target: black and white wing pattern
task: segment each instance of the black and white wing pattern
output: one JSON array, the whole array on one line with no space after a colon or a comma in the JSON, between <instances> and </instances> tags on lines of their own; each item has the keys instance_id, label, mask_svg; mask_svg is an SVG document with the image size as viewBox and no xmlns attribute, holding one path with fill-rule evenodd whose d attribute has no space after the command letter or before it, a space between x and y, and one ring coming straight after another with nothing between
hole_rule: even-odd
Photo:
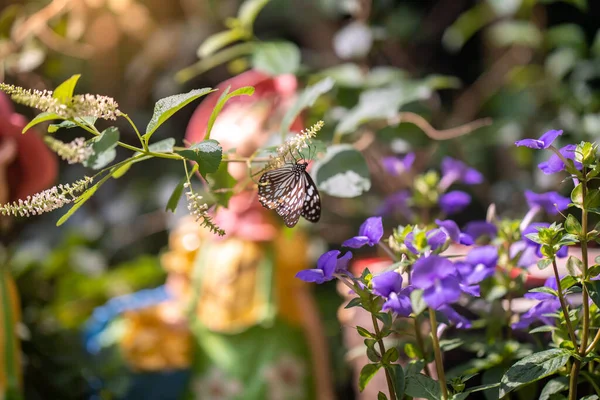
<instances>
[{"instance_id":1,"label":"black and white wing pattern","mask_svg":"<svg viewBox=\"0 0 600 400\"><path fill-rule=\"evenodd\" d=\"M275 209L278 214L283 217L286 226L291 227L296 225L301 215L308 220L312 222L317 222L320 217L320 197L316 186L309 175L306 171L307 164L299 162L295 164L287 164L280 168L267 172L260 177L259 184L259 200L262 206L269 209Z\"/></svg>"}]
</instances>

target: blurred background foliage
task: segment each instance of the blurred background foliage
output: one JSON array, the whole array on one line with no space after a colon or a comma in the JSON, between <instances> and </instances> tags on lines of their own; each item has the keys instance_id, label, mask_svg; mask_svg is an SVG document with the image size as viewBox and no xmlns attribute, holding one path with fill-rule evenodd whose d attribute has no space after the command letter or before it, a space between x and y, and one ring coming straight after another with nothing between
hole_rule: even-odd
<instances>
[{"instance_id":1,"label":"blurred background foliage","mask_svg":"<svg viewBox=\"0 0 600 400\"><path fill-rule=\"evenodd\" d=\"M155 100L195 88L213 86L261 61L269 55L241 53L215 60L222 49L211 49L204 40L225 29L235 47L249 40L285 41L288 63L264 68L291 68L302 81L310 83L329 76L337 83L333 90L319 99L306 115L307 124L325 115L325 136L336 132L367 137L364 152L371 171L373 190L353 200L333 200L315 234L333 244L351 236L358 224L378 206L382 195L397 190L399 185L384 178L377 168L380 157L415 149L418 167L437 166L444 154L459 158L485 173L486 183L474 189L475 203L456 218L460 223L484 217L487 204L495 202L501 214L523 215L522 189L536 187L542 191L557 183L534 168L542 154L515 148L511 144L521 137L535 137L549 129L565 129L561 144L600 137L600 3L593 0L273 0L258 14L250 36L232 22L242 1L234 0L57 0L49 1L3 0L0 11L0 80L26 87L52 88L76 72L83 74L77 91L112 96L137 123L149 120ZM26 364L26 399L77 399L87 397L98 367L84 352L81 328L94 309L111 298L161 284L165 278L156 256L166 246L169 230L178 218L161 211L178 179L170 164L149 162L101 190L61 229L54 228L58 213L21 222L9 237L3 237L21 296L24 322L20 328ZM378 106L422 114L436 129L448 129L484 116L493 118L494 123L469 135L443 142L432 142L421 130L411 124L379 125L381 107L361 107L360 98L366 104L375 99ZM334 355L338 391L343 394L350 376L335 313L341 301L330 284L315 288ZM194 107L188 107L169 120L156 139L168 134L181 140ZM64 166L59 182L72 181L83 174L82 167ZM388 87L416 87L415 98L404 99ZM127 125L120 125L122 141L135 141L136 135ZM64 134L66 139L78 137L76 128ZM18 108L19 112L33 118L31 110ZM120 364L106 361L102 368Z\"/></svg>"}]
</instances>

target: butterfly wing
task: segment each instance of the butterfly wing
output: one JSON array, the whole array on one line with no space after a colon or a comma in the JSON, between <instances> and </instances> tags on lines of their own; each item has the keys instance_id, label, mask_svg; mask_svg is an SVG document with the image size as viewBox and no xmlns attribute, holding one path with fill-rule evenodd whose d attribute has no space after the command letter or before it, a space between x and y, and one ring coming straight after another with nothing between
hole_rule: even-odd
<instances>
[{"instance_id":1,"label":"butterfly wing","mask_svg":"<svg viewBox=\"0 0 600 400\"><path fill-rule=\"evenodd\" d=\"M307 220L314 223L319 221L321 214L321 202L320 195L316 186L309 174L306 171L303 178L305 190L304 189L305 194L302 207L301 214Z\"/></svg>"},{"instance_id":2,"label":"butterfly wing","mask_svg":"<svg viewBox=\"0 0 600 400\"><path fill-rule=\"evenodd\" d=\"M259 200L262 206L269 209L275 209L281 206L285 193L293 187L296 177L293 171L293 165L285 165L283 167L270 171L264 173L259 180L258 190Z\"/></svg>"},{"instance_id":3,"label":"butterfly wing","mask_svg":"<svg viewBox=\"0 0 600 400\"><path fill-rule=\"evenodd\" d=\"M296 225L299 220L302 211L305 195L305 187L303 177L300 175L294 182L291 188L281 199L281 205L275 210L279 215L283 217L284 223L290 228Z\"/></svg>"}]
</instances>

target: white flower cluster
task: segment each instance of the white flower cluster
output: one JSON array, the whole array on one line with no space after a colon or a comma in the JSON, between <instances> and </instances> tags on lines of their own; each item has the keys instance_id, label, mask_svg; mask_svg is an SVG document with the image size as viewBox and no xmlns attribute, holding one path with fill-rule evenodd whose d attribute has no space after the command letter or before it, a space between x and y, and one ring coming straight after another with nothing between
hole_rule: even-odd
<instances>
[{"instance_id":1,"label":"white flower cluster","mask_svg":"<svg viewBox=\"0 0 600 400\"><path fill-rule=\"evenodd\" d=\"M315 137L324 125L324 121L319 121L308 129L302 131L300 134L294 135L277 148L277 156L272 157L265 167L265 170L269 170L278 168L284 165L287 157L289 157L295 153L293 152L298 152L307 147L310 140Z\"/></svg>"},{"instance_id":2,"label":"white flower cluster","mask_svg":"<svg viewBox=\"0 0 600 400\"><path fill-rule=\"evenodd\" d=\"M209 207L206 203L202 201L203 197L193 192L189 183L185 183L184 186L187 190L185 194L188 202L188 209L191 215L195 218L196 222L200 222L201 226L208 228L212 232L221 236L225 235L225 231L217 226L208 212Z\"/></svg>"},{"instance_id":3,"label":"white flower cluster","mask_svg":"<svg viewBox=\"0 0 600 400\"><path fill-rule=\"evenodd\" d=\"M89 177L86 177L71 184L59 185L28 197L24 200L20 200L2 205L0 205L0 214L5 215L10 215L23 217L27 217L52 211L72 202L78 197L78 195L86 189L93 179Z\"/></svg>"},{"instance_id":4,"label":"white flower cluster","mask_svg":"<svg viewBox=\"0 0 600 400\"><path fill-rule=\"evenodd\" d=\"M92 148L86 144L84 137L77 138L67 144L50 136L45 136L44 139L50 149L54 151L61 158L71 164L83 163L94 153Z\"/></svg>"},{"instance_id":5,"label":"white flower cluster","mask_svg":"<svg viewBox=\"0 0 600 400\"><path fill-rule=\"evenodd\" d=\"M16 86L3 83L0 83L0 90L8 94L17 103L38 109L42 111L55 114L66 119L74 119L75 117L92 116L103 119L115 120L120 113L117 102L112 98L105 96L88 94L80 95L75 95L66 103L61 102L59 99L52 97L53 92L45 90L26 89Z\"/></svg>"}]
</instances>

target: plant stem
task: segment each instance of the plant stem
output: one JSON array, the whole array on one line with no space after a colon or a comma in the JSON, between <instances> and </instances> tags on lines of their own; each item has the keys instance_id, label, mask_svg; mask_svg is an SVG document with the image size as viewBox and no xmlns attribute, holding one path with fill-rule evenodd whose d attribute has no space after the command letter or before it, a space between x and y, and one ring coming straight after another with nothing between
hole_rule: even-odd
<instances>
[{"instance_id":1,"label":"plant stem","mask_svg":"<svg viewBox=\"0 0 600 400\"><path fill-rule=\"evenodd\" d=\"M374 314L371 312L372 321L374 329L377 339L380 351L381 357L383 357L386 351L382 338L380 338L380 331L377 320ZM390 396L390 400L396 400L396 395L394 387L392 378L389 373L387 368L384 368L385 375L388 388Z\"/></svg>"},{"instance_id":2,"label":"plant stem","mask_svg":"<svg viewBox=\"0 0 600 400\"><path fill-rule=\"evenodd\" d=\"M148 145L147 141L143 138L135 124L133 122L127 114L123 113L121 113L121 117L122 115L130 124L133 128L139 139L142 145L145 152L148 152Z\"/></svg>"},{"instance_id":3,"label":"plant stem","mask_svg":"<svg viewBox=\"0 0 600 400\"><path fill-rule=\"evenodd\" d=\"M600 341L600 330L598 330L598 331L594 338L586 350L586 354L592 351L593 351Z\"/></svg>"},{"instance_id":4,"label":"plant stem","mask_svg":"<svg viewBox=\"0 0 600 400\"><path fill-rule=\"evenodd\" d=\"M575 335L575 332L571 323L567 304L560 283L560 279L557 265L555 257L552 261L553 268L555 277L557 282L558 294L563 313L569 334L569 336L575 347L577 346L577 339Z\"/></svg>"},{"instance_id":5,"label":"plant stem","mask_svg":"<svg viewBox=\"0 0 600 400\"><path fill-rule=\"evenodd\" d=\"M91 129L91 128L73 119L74 120L70 120L80 127L85 130L96 136L100 135L99 131L95 129ZM117 144L122 147L136 152L144 152L144 150L140 148L135 147L122 142L118 141Z\"/></svg>"},{"instance_id":6,"label":"plant stem","mask_svg":"<svg viewBox=\"0 0 600 400\"><path fill-rule=\"evenodd\" d=\"M428 358L421 330L420 329L417 318L416 317L413 321L414 324L416 341L423 358L424 359L426 360ZM429 364L425 364L424 366L424 370L427 376L431 377L431 373L429 370Z\"/></svg>"},{"instance_id":7,"label":"plant stem","mask_svg":"<svg viewBox=\"0 0 600 400\"><path fill-rule=\"evenodd\" d=\"M448 400L448 393L441 351L437 334L437 327L438 329L437 320L435 314L435 310L429 308L429 314L431 326L432 345L434 352L439 385L440 385L443 400Z\"/></svg>"}]
</instances>

